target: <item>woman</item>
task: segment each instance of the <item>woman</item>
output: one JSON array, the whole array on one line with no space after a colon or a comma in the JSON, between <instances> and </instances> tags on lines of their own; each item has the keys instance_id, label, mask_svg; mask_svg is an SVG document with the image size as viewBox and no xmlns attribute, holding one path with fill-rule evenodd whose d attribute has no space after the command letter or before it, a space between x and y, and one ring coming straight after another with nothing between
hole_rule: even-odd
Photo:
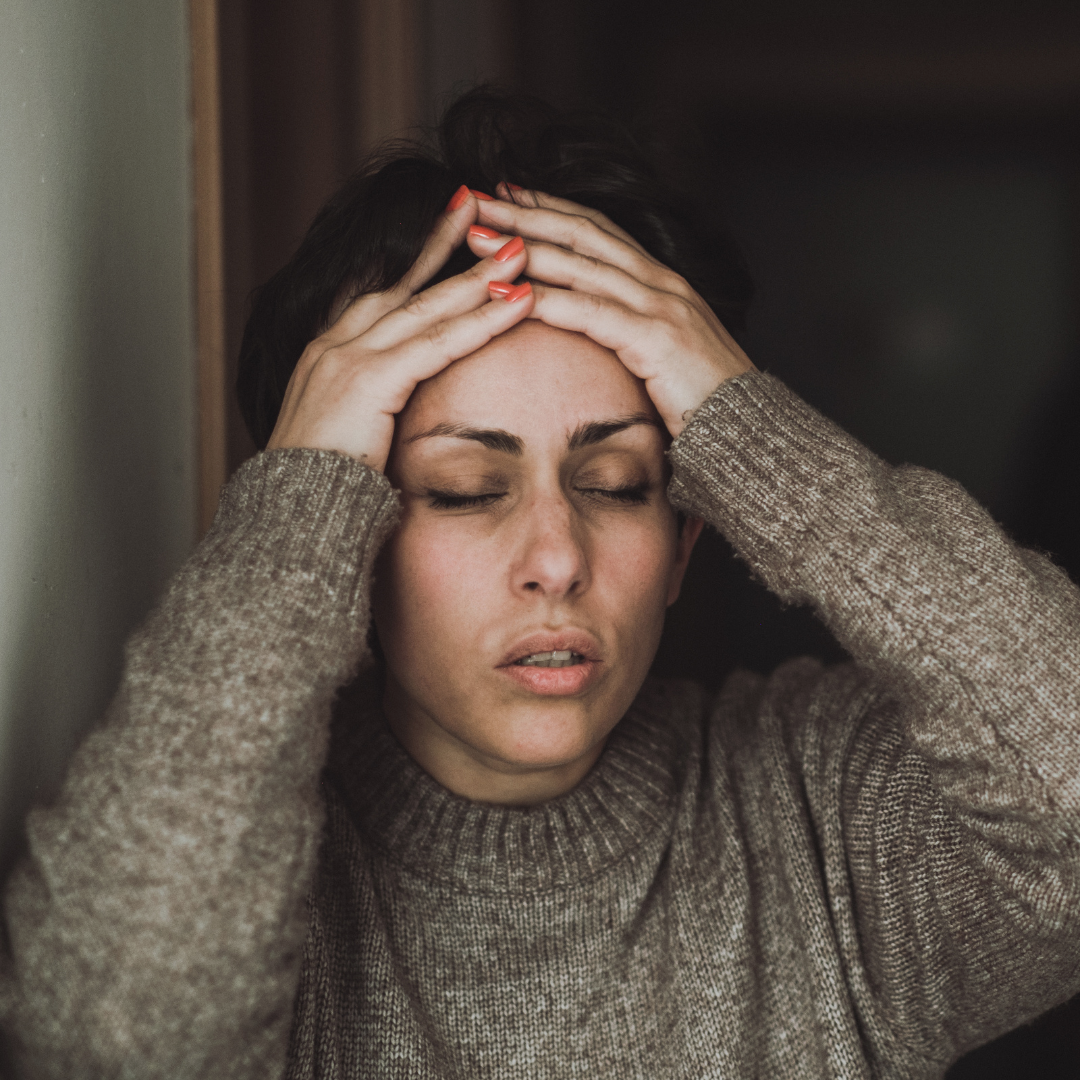
<instances>
[{"instance_id":1,"label":"woman","mask_svg":"<svg viewBox=\"0 0 1080 1080\"><path fill-rule=\"evenodd\" d=\"M940 1076L955 1057L1080 989L1078 870L1080 608L1074 586L1045 558L1016 548L956 485L920 468L891 468L753 366L721 324L746 299L737 263L709 267L704 239L623 138L526 103L474 92L443 120L441 158L404 153L353 182L319 217L293 261L259 296L245 343L240 393L261 453L229 482L216 523L131 646L123 682L106 723L81 747L59 803L30 817L30 855L8 888L7 1023L30 1070L53 1076L508 1077ZM702 521L721 529L758 576L786 601L813 604L856 661L831 671L800 659L764 679L740 674L714 700L694 686L644 680ZM371 610L380 660L364 663Z\"/></svg>"}]
</instances>

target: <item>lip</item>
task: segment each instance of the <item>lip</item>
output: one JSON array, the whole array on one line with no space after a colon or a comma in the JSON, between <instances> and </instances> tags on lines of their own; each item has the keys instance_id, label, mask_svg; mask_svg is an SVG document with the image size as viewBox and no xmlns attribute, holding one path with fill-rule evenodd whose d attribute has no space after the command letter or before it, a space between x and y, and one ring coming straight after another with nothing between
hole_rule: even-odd
<instances>
[{"instance_id":1,"label":"lip","mask_svg":"<svg viewBox=\"0 0 1080 1080\"><path fill-rule=\"evenodd\" d=\"M602 661L602 653L598 643L594 637L586 631L575 628L569 628L562 631L549 631L534 633L519 640L505 653L503 658L497 666L502 667L514 664L519 660L534 653L560 651L572 651L584 657L587 661L598 662ZM568 670L566 669L542 669L546 670Z\"/></svg>"},{"instance_id":2,"label":"lip","mask_svg":"<svg viewBox=\"0 0 1080 1080\"><path fill-rule=\"evenodd\" d=\"M569 629L564 631L535 633L519 640L507 652L497 669L530 693L545 696L569 696L581 693L594 683L600 675L603 662L599 644L591 634L578 629ZM517 665L516 661L533 653L571 650L585 658L582 663L562 668L545 668Z\"/></svg>"}]
</instances>

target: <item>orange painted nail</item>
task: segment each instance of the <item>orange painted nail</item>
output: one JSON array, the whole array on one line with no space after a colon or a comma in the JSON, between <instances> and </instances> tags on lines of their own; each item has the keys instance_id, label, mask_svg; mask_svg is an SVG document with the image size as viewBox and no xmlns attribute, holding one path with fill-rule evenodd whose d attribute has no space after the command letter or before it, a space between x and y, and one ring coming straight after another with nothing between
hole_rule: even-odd
<instances>
[{"instance_id":1,"label":"orange painted nail","mask_svg":"<svg viewBox=\"0 0 1080 1080\"><path fill-rule=\"evenodd\" d=\"M519 191L523 190L522 186L520 185L509 182L506 182L506 187L511 190L515 191Z\"/></svg>"},{"instance_id":2,"label":"orange painted nail","mask_svg":"<svg viewBox=\"0 0 1080 1080\"><path fill-rule=\"evenodd\" d=\"M446 210L449 214L462 206L469 197L469 190L466 185L461 185L455 192L448 204Z\"/></svg>"},{"instance_id":3,"label":"orange painted nail","mask_svg":"<svg viewBox=\"0 0 1080 1080\"><path fill-rule=\"evenodd\" d=\"M472 194L478 199L484 201L495 201L493 197L480 191L474 189L470 189Z\"/></svg>"},{"instance_id":4,"label":"orange painted nail","mask_svg":"<svg viewBox=\"0 0 1080 1080\"><path fill-rule=\"evenodd\" d=\"M501 234L494 230L478 225L472 225L469 230L469 235L475 236L481 238L491 240L498 239Z\"/></svg>"},{"instance_id":5,"label":"orange painted nail","mask_svg":"<svg viewBox=\"0 0 1080 1080\"><path fill-rule=\"evenodd\" d=\"M489 292L496 296L508 297L510 293L515 292L515 286L509 283L498 281L490 281L488 285Z\"/></svg>"},{"instance_id":6,"label":"orange painted nail","mask_svg":"<svg viewBox=\"0 0 1080 1080\"><path fill-rule=\"evenodd\" d=\"M514 289L506 297L507 303L512 303L524 297L528 296L531 292L531 283L525 282Z\"/></svg>"},{"instance_id":7,"label":"orange painted nail","mask_svg":"<svg viewBox=\"0 0 1080 1080\"><path fill-rule=\"evenodd\" d=\"M494 257L494 261L501 262L505 262L519 254L524 250L525 245L522 237L518 236L512 239L500 248Z\"/></svg>"}]
</instances>

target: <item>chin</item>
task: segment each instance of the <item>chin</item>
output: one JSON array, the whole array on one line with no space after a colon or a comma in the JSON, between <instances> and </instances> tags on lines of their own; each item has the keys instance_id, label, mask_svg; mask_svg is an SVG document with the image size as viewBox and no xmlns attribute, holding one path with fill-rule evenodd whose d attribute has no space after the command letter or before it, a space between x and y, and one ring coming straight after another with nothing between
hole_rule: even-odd
<instances>
[{"instance_id":1,"label":"chin","mask_svg":"<svg viewBox=\"0 0 1080 1080\"><path fill-rule=\"evenodd\" d=\"M571 764L587 754L606 738L615 723L602 723L574 711L544 710L528 710L527 715L518 715L508 724L503 724L485 740L487 752L507 764L530 769L556 768Z\"/></svg>"}]
</instances>

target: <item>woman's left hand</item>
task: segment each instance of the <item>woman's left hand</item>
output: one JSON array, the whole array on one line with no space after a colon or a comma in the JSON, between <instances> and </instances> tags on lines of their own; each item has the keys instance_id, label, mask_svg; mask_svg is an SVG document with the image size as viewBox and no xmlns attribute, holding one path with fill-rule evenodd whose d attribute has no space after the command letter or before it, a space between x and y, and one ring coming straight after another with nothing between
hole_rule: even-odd
<instances>
[{"instance_id":1,"label":"woman's left hand","mask_svg":"<svg viewBox=\"0 0 1080 1080\"><path fill-rule=\"evenodd\" d=\"M630 236L597 211L540 192L514 191L513 196L500 184L500 199L479 202L480 224L487 227L470 231L467 243L481 258L492 254L512 234L526 238L528 261L524 274L534 283L535 305L531 316L556 327L583 333L614 352L632 373L642 379L656 408L674 438L678 436L697 408L726 380L753 369L753 365L717 317L686 280L651 256Z\"/></svg>"}]
</instances>

